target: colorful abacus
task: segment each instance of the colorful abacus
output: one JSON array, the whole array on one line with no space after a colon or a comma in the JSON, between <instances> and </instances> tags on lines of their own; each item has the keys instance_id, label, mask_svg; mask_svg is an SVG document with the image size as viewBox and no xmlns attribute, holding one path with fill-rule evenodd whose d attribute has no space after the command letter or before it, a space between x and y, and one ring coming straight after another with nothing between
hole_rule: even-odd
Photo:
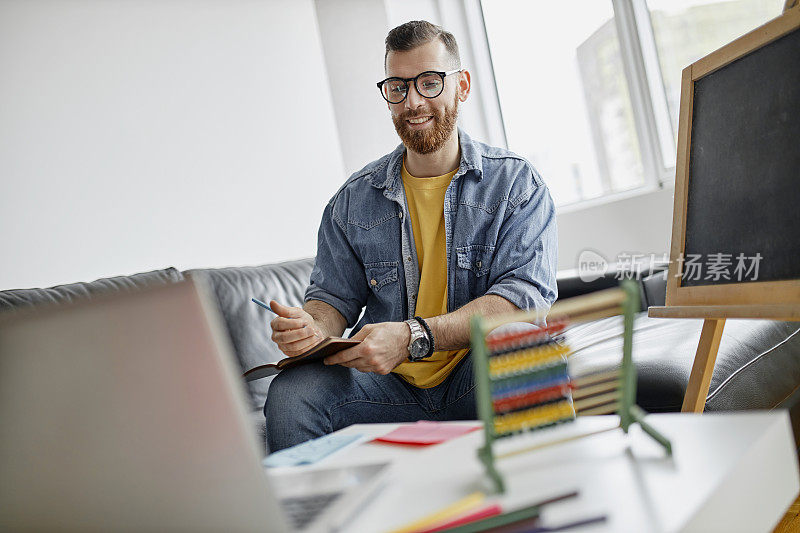
<instances>
[{"instance_id":1,"label":"colorful abacus","mask_svg":"<svg viewBox=\"0 0 800 533\"><path fill-rule=\"evenodd\" d=\"M576 416L615 413L620 415L620 427L627 433L630 423L637 422L671 454L670 442L642 420L646 414L634 404L636 383L631 354L632 346L633 317L639 302L638 285L626 280L621 287L557 303L549 312L550 323L542 328L520 330L486 336L495 328L509 323L540 321L545 316L538 312L519 313L491 321L475 315L472 322L472 354L475 373L478 415L484 423L486 442L478 453L498 491L504 491L504 481L495 466L495 460L593 434L585 434L518 450L499 456L495 455L493 445L496 440L574 420ZM571 351L560 335L569 324L622 314L624 318L622 365L618 369L571 379L567 359Z\"/></svg>"},{"instance_id":2,"label":"colorful abacus","mask_svg":"<svg viewBox=\"0 0 800 533\"><path fill-rule=\"evenodd\" d=\"M567 347L555 341L552 335L564 329L565 323L555 323L546 328L506 334L487 339L492 405L494 413L494 434L498 437L508 436L523 431L546 426L573 419L575 415L571 395L571 385L566 362Z\"/></svg>"}]
</instances>

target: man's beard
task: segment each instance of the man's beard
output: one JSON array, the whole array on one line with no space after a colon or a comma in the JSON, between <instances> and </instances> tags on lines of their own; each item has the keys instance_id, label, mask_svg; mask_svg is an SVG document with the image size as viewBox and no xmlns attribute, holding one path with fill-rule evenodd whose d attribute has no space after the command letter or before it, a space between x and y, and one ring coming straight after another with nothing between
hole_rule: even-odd
<instances>
[{"instance_id":1,"label":"man's beard","mask_svg":"<svg viewBox=\"0 0 800 533\"><path fill-rule=\"evenodd\" d=\"M407 112L397 116L393 115L392 119L397 133L408 150L424 155L438 151L450 137L456 125L458 113L458 94L456 92L452 107L446 108L443 112L439 110L434 110L419 112ZM422 130L412 130L407 124L406 120L424 116L432 113L433 119L433 126Z\"/></svg>"}]
</instances>

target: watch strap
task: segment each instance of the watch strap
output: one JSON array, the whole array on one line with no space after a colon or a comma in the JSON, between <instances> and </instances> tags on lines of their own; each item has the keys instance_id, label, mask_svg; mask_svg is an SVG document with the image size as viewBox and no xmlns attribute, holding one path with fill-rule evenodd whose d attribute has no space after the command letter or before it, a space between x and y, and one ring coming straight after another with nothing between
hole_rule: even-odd
<instances>
[{"instance_id":1,"label":"watch strap","mask_svg":"<svg viewBox=\"0 0 800 533\"><path fill-rule=\"evenodd\" d=\"M419 360L413 356L412 347L415 340L427 335L426 332L419 322L414 319L410 319L405 321L408 326L410 330L410 337L409 344L407 348L409 352L408 360L412 361Z\"/></svg>"},{"instance_id":2,"label":"watch strap","mask_svg":"<svg viewBox=\"0 0 800 533\"><path fill-rule=\"evenodd\" d=\"M426 358L431 356L435 351L435 342L430 328L426 321L422 317L416 316L413 318L421 325L425 332L429 341L429 348L427 353L422 357Z\"/></svg>"},{"instance_id":3,"label":"watch strap","mask_svg":"<svg viewBox=\"0 0 800 533\"><path fill-rule=\"evenodd\" d=\"M412 336L420 334L425 332L424 329L419 322L414 319L410 319L405 321L405 322L409 327L411 331Z\"/></svg>"}]
</instances>

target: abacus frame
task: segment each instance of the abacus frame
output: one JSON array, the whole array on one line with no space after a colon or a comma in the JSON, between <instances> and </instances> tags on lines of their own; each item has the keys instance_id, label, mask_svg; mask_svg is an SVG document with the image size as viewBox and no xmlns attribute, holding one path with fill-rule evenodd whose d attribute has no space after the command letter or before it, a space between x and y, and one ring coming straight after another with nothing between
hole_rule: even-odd
<instances>
[{"instance_id":1,"label":"abacus frame","mask_svg":"<svg viewBox=\"0 0 800 533\"><path fill-rule=\"evenodd\" d=\"M671 442L645 421L646 412L635 404L636 392L636 374L632 359L633 333L634 316L639 307L640 297L638 285L630 280L623 280L619 287L596 292L588 295L571 298L554 304L549 311L523 311L490 319L475 314L471 320L471 345L476 391L477 413L484 426L485 443L477 453L497 491L505 492L506 484L496 465L497 460L597 434L598 431L576 435L565 439L560 439L517 450L498 456L494 450L495 439L494 420L495 414L492 400L491 379L489 369L489 351L485 337L497 327L514 322L536 322L546 318L554 318L574 324L619 315L623 315L623 345L619 379L621 393L619 398L617 411L620 421L619 425L600 432L621 428L626 434L631 424L638 423L646 433L663 446L669 456L672 452Z\"/></svg>"}]
</instances>

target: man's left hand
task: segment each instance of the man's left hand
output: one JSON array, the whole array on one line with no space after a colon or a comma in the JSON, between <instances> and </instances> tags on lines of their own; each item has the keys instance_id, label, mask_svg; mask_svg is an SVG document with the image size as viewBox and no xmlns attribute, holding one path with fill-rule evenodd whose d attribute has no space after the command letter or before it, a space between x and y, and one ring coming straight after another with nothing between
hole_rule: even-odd
<instances>
[{"instance_id":1,"label":"man's left hand","mask_svg":"<svg viewBox=\"0 0 800 533\"><path fill-rule=\"evenodd\" d=\"M383 375L389 374L394 368L407 359L408 355L408 345L410 341L410 330L407 324L403 322L386 322L366 325L351 339L362 340L359 344L324 359L326 365L338 364L364 372L372 372Z\"/></svg>"}]
</instances>

